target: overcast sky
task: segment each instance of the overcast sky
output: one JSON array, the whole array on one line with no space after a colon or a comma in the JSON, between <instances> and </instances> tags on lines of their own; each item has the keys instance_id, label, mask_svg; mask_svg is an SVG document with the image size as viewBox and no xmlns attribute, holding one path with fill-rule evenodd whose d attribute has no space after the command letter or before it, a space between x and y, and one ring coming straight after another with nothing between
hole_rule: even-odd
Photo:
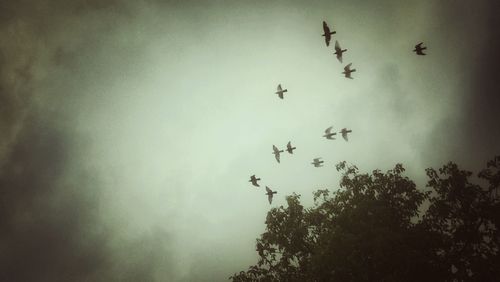
<instances>
[{"instance_id":1,"label":"overcast sky","mask_svg":"<svg viewBox=\"0 0 500 282\"><path fill-rule=\"evenodd\" d=\"M423 189L425 185L424 168L452 161L474 171L500 151L499 99L499 5L494 0L466 1L358 1L169 1L27 0L0 2L0 233L0 280L11 281L116 281L220 281L256 262L255 240L263 231L267 210L285 203L285 196L295 192L301 194L305 205L312 203L312 190L338 187L339 175L333 166L344 159L365 171L389 169L400 162ZM338 33L333 36L345 49L344 64L339 63L321 35L323 19ZM346 126L353 131L348 141L323 139L324 130L331 125L337 131ZM252 187L248 180L253 173L262 178L261 185L279 191L270 206L263 188ZM284 154L279 165L271 153L273 144L283 150L289 140L297 148L293 155ZM343 66L351 61L357 70L350 81L342 76ZM411 51L421 40L428 47L427 56L417 56ZM274 93L279 82L288 91L282 101ZM315 169L309 162L321 156L326 166Z\"/></svg>"}]
</instances>

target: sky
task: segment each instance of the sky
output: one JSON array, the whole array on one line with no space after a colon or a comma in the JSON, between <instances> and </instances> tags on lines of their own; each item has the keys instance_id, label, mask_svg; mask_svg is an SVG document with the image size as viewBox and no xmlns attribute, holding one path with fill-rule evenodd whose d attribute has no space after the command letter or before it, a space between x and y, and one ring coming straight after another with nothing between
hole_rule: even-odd
<instances>
[{"instance_id":1,"label":"sky","mask_svg":"<svg viewBox=\"0 0 500 282\"><path fill-rule=\"evenodd\" d=\"M425 190L425 167L438 167L452 160L468 170L477 170L500 151L499 73L500 30L499 5L495 0L413 1L382 0L378 1L206 1L23 0L0 2L0 272L0 281L222 281L256 262L255 240L264 230L268 209L285 204L285 196L298 192L306 206L311 204L314 189L337 189L340 176L334 165L344 160L367 172L376 169L387 170L402 162L411 178ZM328 126L338 131L345 127L353 131L347 143L340 137L332 142L321 137ZM272 154L272 144L283 149L290 140L297 148L292 155L285 153L279 165ZM323 41L322 20L337 32L328 48ZM336 39L346 50L343 65L336 60L332 44ZM343 66L351 62L356 70L351 81L342 76ZM417 56L411 51L419 41L428 47L426 56ZM266 185L278 192L270 206L263 189ZM252 187L248 181L253 173L262 179L260 188ZM282 101L274 93L278 84L289 90ZM318 156L325 161L323 168L315 168L309 163Z\"/></svg>"}]
</instances>

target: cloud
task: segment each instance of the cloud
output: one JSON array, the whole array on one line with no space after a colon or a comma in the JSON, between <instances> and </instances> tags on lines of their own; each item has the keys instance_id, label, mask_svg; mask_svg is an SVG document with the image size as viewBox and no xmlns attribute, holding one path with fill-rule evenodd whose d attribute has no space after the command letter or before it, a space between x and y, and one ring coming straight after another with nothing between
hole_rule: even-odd
<instances>
[{"instance_id":1,"label":"cloud","mask_svg":"<svg viewBox=\"0 0 500 282\"><path fill-rule=\"evenodd\" d=\"M126 14L125 7L112 1L63 1L3 1L0 5L0 33L3 39L0 45L0 129L2 133L0 150L0 281L152 281L172 277L171 260L171 239L164 229L155 227L132 238L122 234L126 222L106 220L106 203L102 203L103 191L102 174L85 161L89 146L89 138L74 128L74 120L69 111L60 106L69 101L64 91L45 93L41 82L49 77L53 83L57 81L51 75L59 70L73 71L78 68L77 54L89 48L93 43L79 41L65 28L80 20L92 18L95 13L119 11ZM99 21L88 25L114 24L98 14Z\"/></svg>"},{"instance_id":2,"label":"cloud","mask_svg":"<svg viewBox=\"0 0 500 282\"><path fill-rule=\"evenodd\" d=\"M187 281L227 277L253 255L253 241L261 230L267 202L262 193L232 187L247 184L248 171L254 171L279 190L282 196L301 188L307 194L315 183L332 183L332 173L321 175L308 164L315 153L324 153L330 164L345 159L374 168L397 160L418 167L417 154L425 164L458 159L488 158L500 145L498 126L498 68L499 32L496 2L483 0L469 14L466 1L437 3L423 1L407 6L393 0L375 2L347 1L340 3L299 1L249 4L231 1L204 2L186 1L32 1L1 1L0 7L0 133L0 280L53 281L139 281ZM327 19L338 31L337 38L348 50L347 56L359 70L352 82L340 76L342 69L320 37L322 19ZM322 142L321 134L330 123L354 129L352 140L335 144ZM276 165L270 153L270 143L284 144L290 140L299 147L292 161ZM429 44L429 56L417 59L410 50L418 39ZM272 92L278 82L290 87L290 95L279 105ZM290 172L308 169L307 176L290 177ZM228 190L237 200L227 203Z\"/></svg>"},{"instance_id":3,"label":"cloud","mask_svg":"<svg viewBox=\"0 0 500 282\"><path fill-rule=\"evenodd\" d=\"M489 0L475 1L473 6L466 1L450 1L436 3L432 10L432 18L429 22L427 30L440 33L433 35L436 46L430 47L428 58L434 56L433 52L439 52L437 59L442 67L453 65L456 70L452 72L444 72L441 76L449 79L447 85L442 86L440 96L428 97L436 101L443 100L443 95L449 96L445 100L449 105L450 111L442 116L440 121L435 123L429 133L422 159L433 160L439 163L451 160L463 165L470 169L483 167L486 161L500 152L500 131L498 125L500 114L497 107L500 103L500 88L497 82L500 78L500 70L496 67L500 62L500 57L498 51L500 47L500 32L497 27L500 21L495 12L500 7L497 1ZM452 90L449 94L447 87Z\"/></svg>"},{"instance_id":4,"label":"cloud","mask_svg":"<svg viewBox=\"0 0 500 282\"><path fill-rule=\"evenodd\" d=\"M497 26L500 26L500 19L496 13L500 8L498 1L487 1L485 4L485 13L481 15L485 23L477 29L482 31L482 39L478 42L472 42L468 52L477 54L476 60L472 67L473 76L471 86L468 90L468 96L466 99L467 106L464 113L465 140L464 145L465 150L473 154L478 153L482 158L490 154L500 154L500 129L499 125L500 117L500 111L498 107L500 104L500 68L498 68L500 61L500 31Z\"/></svg>"},{"instance_id":5,"label":"cloud","mask_svg":"<svg viewBox=\"0 0 500 282\"><path fill-rule=\"evenodd\" d=\"M1 261L1 276L3 281L44 281L73 280L78 281L91 277L93 273L100 272L109 258L105 248L107 233L95 229L99 224L97 214L98 201L95 192L96 183L87 175L68 175L71 157L66 132L51 125L51 122L35 115L27 121L29 125L24 127L12 148L0 178L0 184L2 196L0 236L2 244Z\"/></svg>"},{"instance_id":6,"label":"cloud","mask_svg":"<svg viewBox=\"0 0 500 282\"><path fill-rule=\"evenodd\" d=\"M142 280L147 281L161 280L156 276L168 277L172 272L170 268L169 236L162 228L156 228L134 239L122 238L115 224L110 224L101 218L102 206L102 196L98 174L90 168L80 165L75 161L83 158L79 154L83 153L81 138L65 126L39 115L35 115L28 118L13 147L0 176L1 197L0 212L0 280L5 281L134 281Z\"/></svg>"}]
</instances>

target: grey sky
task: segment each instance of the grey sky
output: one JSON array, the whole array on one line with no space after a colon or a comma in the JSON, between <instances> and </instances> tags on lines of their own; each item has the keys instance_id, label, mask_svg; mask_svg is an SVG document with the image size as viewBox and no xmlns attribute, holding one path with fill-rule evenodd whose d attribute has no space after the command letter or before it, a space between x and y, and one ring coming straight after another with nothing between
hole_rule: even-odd
<instances>
[{"instance_id":1,"label":"grey sky","mask_svg":"<svg viewBox=\"0 0 500 282\"><path fill-rule=\"evenodd\" d=\"M499 152L498 105L498 57L497 7L495 1L476 1L473 7L468 1L301 1L171 1L80 1L6 1L0 5L0 130L1 189L4 196L1 209L0 258L0 278L51 281L59 277L83 280L219 281L255 262L254 241L264 229L265 216L270 207L263 187L267 185L277 191L272 206L284 205L284 196L295 192L303 195L304 203L311 203L311 191L321 188L336 189L339 177L333 165L345 159L364 170L387 169L401 161L419 184L425 184L424 168L452 160L472 170ZM327 48L321 36L323 19L338 33L332 37L348 50L341 65L335 57L333 47ZM354 130L348 141L323 139L323 131L332 124L337 131L344 127ZM272 144L283 150L289 140L296 148L293 155L283 154L280 165L273 159ZM428 56L418 57L410 50L421 40L428 48ZM352 62L356 70L351 81L342 77L343 65ZM262 178L260 189L252 186L247 181L252 173ZM274 92L279 82L288 90L283 101ZM325 167L315 169L309 162L322 156Z\"/></svg>"}]
</instances>

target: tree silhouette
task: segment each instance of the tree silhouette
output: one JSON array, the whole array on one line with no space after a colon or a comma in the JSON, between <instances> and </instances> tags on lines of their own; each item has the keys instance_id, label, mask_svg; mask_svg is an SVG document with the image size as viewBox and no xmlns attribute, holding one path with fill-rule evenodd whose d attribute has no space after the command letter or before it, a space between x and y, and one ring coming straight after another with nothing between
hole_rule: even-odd
<instances>
[{"instance_id":1,"label":"tree silhouette","mask_svg":"<svg viewBox=\"0 0 500 282\"><path fill-rule=\"evenodd\" d=\"M500 272L499 246L500 240L500 201L496 194L500 183L500 157L495 157L477 176L478 182L482 182L486 187L468 182L473 173L458 169L456 164L450 162L438 170L426 169L429 179L426 191L418 190L414 182L402 175L405 170L401 164L384 173L378 170L363 174L354 166L349 166L344 162L337 164L337 170L342 172L339 191L317 190L314 194L314 207L304 208L300 202L300 195L294 194L287 197L287 206L270 209L266 219L266 230L257 240L256 247L259 257L257 264L230 277L234 281L461 281L498 281Z\"/></svg>"}]
</instances>

